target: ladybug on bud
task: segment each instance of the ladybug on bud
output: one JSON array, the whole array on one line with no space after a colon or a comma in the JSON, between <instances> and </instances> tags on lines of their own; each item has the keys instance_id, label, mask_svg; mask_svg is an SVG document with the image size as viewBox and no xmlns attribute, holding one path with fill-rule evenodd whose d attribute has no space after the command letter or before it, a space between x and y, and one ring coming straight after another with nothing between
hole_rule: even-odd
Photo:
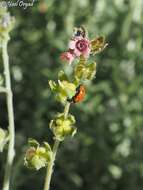
<instances>
[{"instance_id":1,"label":"ladybug on bud","mask_svg":"<svg viewBox=\"0 0 143 190\"><path fill-rule=\"evenodd\" d=\"M76 94L70 99L68 99L69 102L74 103L78 103L82 101L83 101L84 98L86 93L85 88L81 83L76 89Z\"/></svg>"}]
</instances>

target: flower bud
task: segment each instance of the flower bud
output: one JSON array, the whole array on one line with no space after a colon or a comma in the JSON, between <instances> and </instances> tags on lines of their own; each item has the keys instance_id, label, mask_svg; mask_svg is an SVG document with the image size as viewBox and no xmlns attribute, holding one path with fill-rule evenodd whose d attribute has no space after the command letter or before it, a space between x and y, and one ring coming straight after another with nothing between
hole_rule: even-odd
<instances>
[{"instance_id":1,"label":"flower bud","mask_svg":"<svg viewBox=\"0 0 143 190\"><path fill-rule=\"evenodd\" d=\"M76 78L78 78L80 80L89 80L93 79L96 73L96 63L92 63L90 64L85 65L83 64L78 64L75 69L75 74Z\"/></svg>"},{"instance_id":2,"label":"flower bud","mask_svg":"<svg viewBox=\"0 0 143 190\"><path fill-rule=\"evenodd\" d=\"M56 99L61 102L64 103L65 103L66 100L72 98L74 95L76 91L76 85L73 83L69 82L67 77L63 71L60 71L59 74L58 78L58 82L57 83L55 82L50 80L49 83L51 90L56 93Z\"/></svg>"},{"instance_id":3,"label":"flower bud","mask_svg":"<svg viewBox=\"0 0 143 190\"><path fill-rule=\"evenodd\" d=\"M74 136L75 132L76 134L76 128L71 125L75 124L75 120L74 115L73 117L70 113L67 117L68 118L65 118L63 112L62 114L58 114L55 118L55 119L51 121L50 126L50 127L54 134L56 139L61 140L59 141L63 141L65 137L72 136L70 137Z\"/></svg>"},{"instance_id":4,"label":"flower bud","mask_svg":"<svg viewBox=\"0 0 143 190\"><path fill-rule=\"evenodd\" d=\"M105 42L105 38L102 36L100 36L90 41L91 47L91 52L93 55L99 53L105 49L107 47L108 43Z\"/></svg>"},{"instance_id":5,"label":"flower bud","mask_svg":"<svg viewBox=\"0 0 143 190\"><path fill-rule=\"evenodd\" d=\"M24 165L30 169L33 169L38 170L44 167L46 167L51 159L52 153L50 146L48 143L44 142L42 146L40 146L38 142L35 140L30 140L29 142L30 146L26 152L24 160Z\"/></svg>"},{"instance_id":6,"label":"flower bud","mask_svg":"<svg viewBox=\"0 0 143 190\"><path fill-rule=\"evenodd\" d=\"M14 25L15 20L14 17L10 16L9 12L7 12L7 9L3 7L4 8L0 8L0 41L1 43L4 39L5 41L5 38L8 38L8 34L12 29Z\"/></svg>"},{"instance_id":7,"label":"flower bud","mask_svg":"<svg viewBox=\"0 0 143 190\"><path fill-rule=\"evenodd\" d=\"M61 92L64 92L61 94L65 94L67 100L67 98L69 98L73 97L74 93L75 95L76 89L76 88L75 84L71 83L67 81L61 81L63 82L59 81L58 80L59 86L59 88Z\"/></svg>"},{"instance_id":8,"label":"flower bud","mask_svg":"<svg viewBox=\"0 0 143 190\"><path fill-rule=\"evenodd\" d=\"M1 127L0 130L0 152L3 152L4 147L7 143L9 139L8 134L8 132L7 131L2 129Z\"/></svg>"}]
</instances>

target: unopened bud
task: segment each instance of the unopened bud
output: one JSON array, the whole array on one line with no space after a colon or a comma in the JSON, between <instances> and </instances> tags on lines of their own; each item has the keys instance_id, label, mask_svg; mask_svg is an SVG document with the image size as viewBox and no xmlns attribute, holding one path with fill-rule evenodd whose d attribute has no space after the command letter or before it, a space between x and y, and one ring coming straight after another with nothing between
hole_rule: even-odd
<instances>
[{"instance_id":1,"label":"unopened bud","mask_svg":"<svg viewBox=\"0 0 143 190\"><path fill-rule=\"evenodd\" d=\"M76 129L77 128L73 127L73 124L75 124L75 121L74 116L73 116L69 114L66 119L65 117L64 119L64 114L62 113L63 114L58 114L55 118L55 119L51 121L50 126L50 127L52 130L55 136L55 138L61 141L63 141L65 137L72 136L70 137L74 136L74 134L76 133Z\"/></svg>"}]
</instances>

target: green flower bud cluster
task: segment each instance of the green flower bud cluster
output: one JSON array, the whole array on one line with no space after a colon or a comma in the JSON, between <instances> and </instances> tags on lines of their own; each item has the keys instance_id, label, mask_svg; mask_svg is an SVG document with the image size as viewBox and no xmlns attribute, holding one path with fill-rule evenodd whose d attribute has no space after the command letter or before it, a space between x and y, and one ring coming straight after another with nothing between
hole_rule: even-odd
<instances>
[{"instance_id":1,"label":"green flower bud cluster","mask_svg":"<svg viewBox=\"0 0 143 190\"><path fill-rule=\"evenodd\" d=\"M81 55L79 61L76 65L74 69L73 76L74 74L73 80L74 81L70 82L67 76L64 72L65 71L60 71L58 75L58 81L56 82L51 80L49 81L49 85L51 89L55 94L56 100L57 100L62 103L65 104L68 99L72 99L72 97L76 94L76 90L78 86L86 80L91 80L95 77L96 71L96 63L87 63L87 59L86 59L82 56Z\"/></svg>"},{"instance_id":2,"label":"green flower bud cluster","mask_svg":"<svg viewBox=\"0 0 143 190\"><path fill-rule=\"evenodd\" d=\"M0 43L1 45L2 41L8 38L9 38L9 33L13 28L15 21L14 17L13 17L8 13L6 8L2 7L1 9L0 7Z\"/></svg>"},{"instance_id":3,"label":"green flower bud cluster","mask_svg":"<svg viewBox=\"0 0 143 190\"><path fill-rule=\"evenodd\" d=\"M1 127L0 130L0 152L3 152L3 150L9 139L8 132L7 131L2 129Z\"/></svg>"},{"instance_id":4,"label":"green flower bud cluster","mask_svg":"<svg viewBox=\"0 0 143 190\"><path fill-rule=\"evenodd\" d=\"M67 99L68 99L72 98L75 94L76 90L76 85L73 83L69 82L69 80L65 73L62 71L60 71L59 74L58 78L58 82L57 83L54 81L50 80L49 83L50 87L53 92L55 92L56 95L55 96L57 100L63 103L65 103Z\"/></svg>"},{"instance_id":5,"label":"green flower bud cluster","mask_svg":"<svg viewBox=\"0 0 143 190\"><path fill-rule=\"evenodd\" d=\"M75 134L77 130L73 125L75 124L75 119L73 115L69 114L68 114L66 118L65 117L64 113L61 113L57 114L55 118L50 123L50 129L53 131L55 138L56 139L60 141L62 141L66 138L64 137L69 137L69 136L73 137Z\"/></svg>"},{"instance_id":6,"label":"green flower bud cluster","mask_svg":"<svg viewBox=\"0 0 143 190\"><path fill-rule=\"evenodd\" d=\"M75 76L79 81L82 80L91 80L95 77L96 71L96 63L92 63L88 64L86 62L88 61L82 57L81 56L79 62L75 68L74 72Z\"/></svg>"},{"instance_id":7,"label":"green flower bud cluster","mask_svg":"<svg viewBox=\"0 0 143 190\"><path fill-rule=\"evenodd\" d=\"M47 167L49 162L50 162L52 156L52 152L50 146L47 142L44 142L43 145L41 145L35 140L30 138L29 143L30 146L26 152L24 159L24 165L30 169L33 169L38 170L44 167Z\"/></svg>"}]
</instances>

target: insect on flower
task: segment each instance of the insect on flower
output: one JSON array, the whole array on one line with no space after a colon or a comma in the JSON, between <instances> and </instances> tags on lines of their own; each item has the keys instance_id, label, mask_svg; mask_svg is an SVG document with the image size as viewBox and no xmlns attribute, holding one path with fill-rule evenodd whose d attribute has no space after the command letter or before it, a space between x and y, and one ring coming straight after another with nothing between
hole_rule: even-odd
<instances>
[{"instance_id":1,"label":"insect on flower","mask_svg":"<svg viewBox=\"0 0 143 190\"><path fill-rule=\"evenodd\" d=\"M76 94L70 99L68 99L69 102L74 103L78 103L82 101L83 101L84 98L86 93L85 88L82 84L78 86L76 90Z\"/></svg>"},{"instance_id":2,"label":"insect on flower","mask_svg":"<svg viewBox=\"0 0 143 190\"><path fill-rule=\"evenodd\" d=\"M74 28L74 37L76 37L76 36L85 38L87 34L87 33L84 27L82 26L78 28Z\"/></svg>"}]
</instances>

